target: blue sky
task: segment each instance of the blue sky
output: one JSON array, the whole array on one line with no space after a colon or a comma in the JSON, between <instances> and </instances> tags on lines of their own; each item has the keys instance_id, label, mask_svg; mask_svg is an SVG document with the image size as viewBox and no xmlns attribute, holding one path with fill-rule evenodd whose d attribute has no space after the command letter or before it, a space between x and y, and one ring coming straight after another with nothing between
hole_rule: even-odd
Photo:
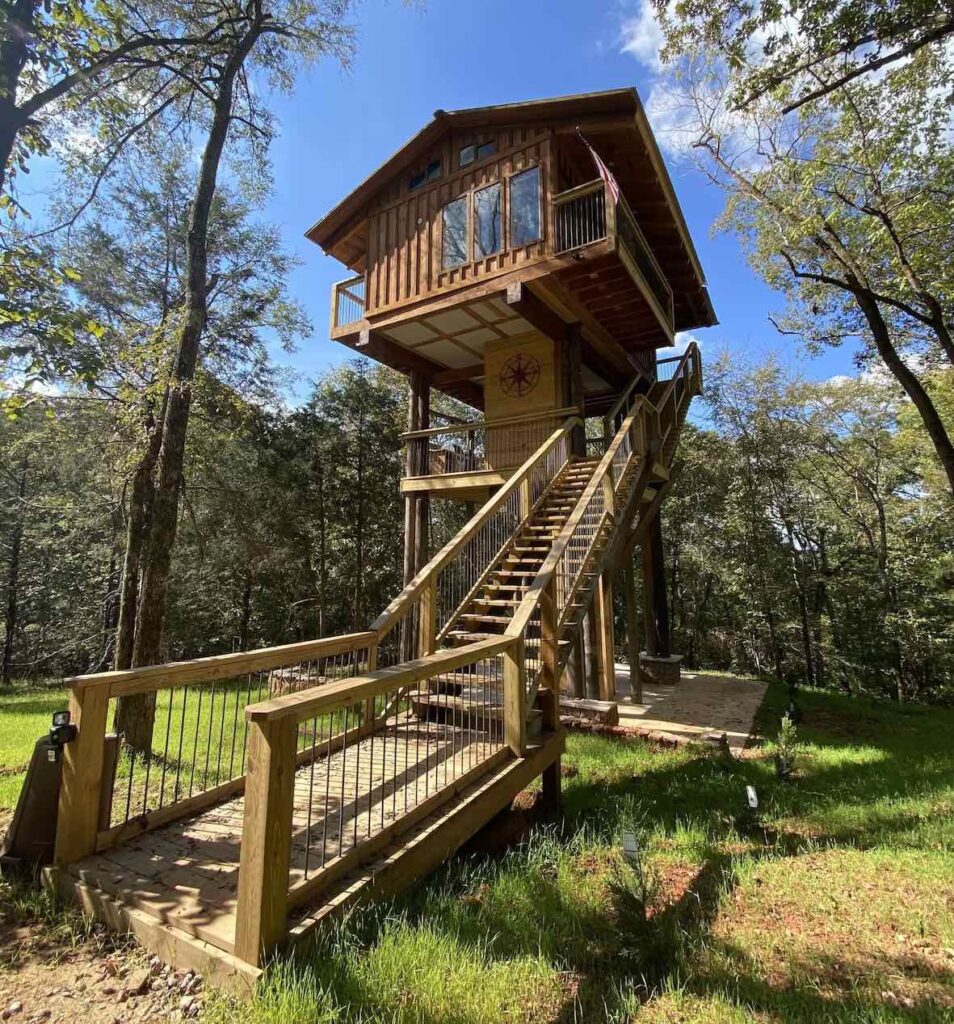
<instances>
[{"instance_id":1,"label":"blue sky","mask_svg":"<svg viewBox=\"0 0 954 1024\"><path fill-rule=\"evenodd\" d=\"M649 30L634 5L606 0L486 0L477 7L454 0L431 0L425 9L369 0L360 8L359 47L353 68L347 73L329 62L319 66L299 81L293 95L275 100L283 130L273 149L275 190L264 216L279 225L288 246L304 260L291 282L293 293L306 305L315 326L314 335L281 361L307 378L348 356L347 350L327 338L329 292L332 282L348 275L341 266L303 238L303 231L430 119L436 108L452 109L635 85L645 101L652 87L651 71L622 46L640 41ZM720 325L697 333L705 355L712 356L724 347L756 358L774 350L812 379L851 372L850 352L842 349L808 361L792 340L780 338L767 318L783 304L748 268L734 236L712 236L712 225L722 206L721 194L690 167L668 157L667 163L705 271Z\"/></svg>"}]
</instances>

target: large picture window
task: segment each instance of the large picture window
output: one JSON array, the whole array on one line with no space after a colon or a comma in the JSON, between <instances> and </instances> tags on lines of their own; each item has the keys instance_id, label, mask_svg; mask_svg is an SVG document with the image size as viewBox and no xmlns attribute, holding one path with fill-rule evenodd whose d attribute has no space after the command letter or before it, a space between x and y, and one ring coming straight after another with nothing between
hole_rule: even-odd
<instances>
[{"instance_id":1,"label":"large picture window","mask_svg":"<svg viewBox=\"0 0 954 1024\"><path fill-rule=\"evenodd\" d=\"M468 231L468 214L469 196L465 195L445 205L442 212L442 269L450 269L467 262L469 246Z\"/></svg>"},{"instance_id":2,"label":"large picture window","mask_svg":"<svg viewBox=\"0 0 954 1024\"><path fill-rule=\"evenodd\" d=\"M541 239L540 191L540 180L539 169L535 167L514 176L510 180L510 244L513 249Z\"/></svg>"},{"instance_id":3,"label":"large picture window","mask_svg":"<svg viewBox=\"0 0 954 1024\"><path fill-rule=\"evenodd\" d=\"M500 251L502 247L502 189L499 182L474 192L474 258L479 259L492 255Z\"/></svg>"}]
</instances>

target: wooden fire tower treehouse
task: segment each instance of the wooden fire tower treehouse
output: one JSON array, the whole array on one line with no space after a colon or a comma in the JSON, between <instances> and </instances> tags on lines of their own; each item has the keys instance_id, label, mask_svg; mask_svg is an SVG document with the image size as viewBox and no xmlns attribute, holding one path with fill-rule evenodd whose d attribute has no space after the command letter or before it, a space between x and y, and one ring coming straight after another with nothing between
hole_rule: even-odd
<instances>
[{"instance_id":1,"label":"wooden fire tower treehouse","mask_svg":"<svg viewBox=\"0 0 954 1024\"><path fill-rule=\"evenodd\" d=\"M401 887L438 864L541 774L547 800L560 799L561 706L585 697L614 701L612 588L619 578L626 591L631 642L636 616L633 553L642 548L646 672L664 680L679 671L669 646L658 512L668 490L672 458L691 399L702 386L698 350L660 360L678 332L716 323L701 268L638 96L630 89L436 114L430 123L307 232L309 238L353 273L332 289L331 338L408 375L410 388L405 494L405 587L365 632L283 647L68 680L79 738L65 749L56 864L48 879L116 927L133 930L145 944L235 990L247 989L271 950L298 941L336 911ZM143 692L155 695L152 749L136 751L108 732L116 699ZM430 551L428 522L432 501L470 502L472 518L441 550ZM472 420L431 423L430 396L436 388L477 410Z\"/></svg>"}]
</instances>

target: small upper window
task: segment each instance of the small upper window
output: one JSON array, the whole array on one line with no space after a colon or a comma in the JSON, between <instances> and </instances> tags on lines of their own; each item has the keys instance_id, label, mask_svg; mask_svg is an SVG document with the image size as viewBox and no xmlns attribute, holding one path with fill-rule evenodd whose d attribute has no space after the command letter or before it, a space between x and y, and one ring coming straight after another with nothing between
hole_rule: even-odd
<instances>
[{"instance_id":1,"label":"small upper window","mask_svg":"<svg viewBox=\"0 0 954 1024\"><path fill-rule=\"evenodd\" d=\"M441 175L441 162L439 158L430 162L424 170L411 176L409 180L409 190L414 191L421 188L426 184L439 179Z\"/></svg>"},{"instance_id":2,"label":"small upper window","mask_svg":"<svg viewBox=\"0 0 954 1024\"><path fill-rule=\"evenodd\" d=\"M510 245L515 248L537 241L541 238L540 192L540 179L539 168L535 167L513 176L510 180Z\"/></svg>"},{"instance_id":3,"label":"small upper window","mask_svg":"<svg viewBox=\"0 0 954 1024\"><path fill-rule=\"evenodd\" d=\"M464 167L476 161L482 160L496 153L496 143L493 139L478 143L474 142L462 147L459 151L459 166Z\"/></svg>"}]
</instances>

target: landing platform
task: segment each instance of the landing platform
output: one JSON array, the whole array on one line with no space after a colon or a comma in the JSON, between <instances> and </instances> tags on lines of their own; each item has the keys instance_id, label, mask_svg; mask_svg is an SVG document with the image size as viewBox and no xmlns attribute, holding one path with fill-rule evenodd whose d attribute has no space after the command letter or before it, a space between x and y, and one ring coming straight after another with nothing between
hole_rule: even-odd
<instances>
[{"instance_id":1,"label":"landing platform","mask_svg":"<svg viewBox=\"0 0 954 1024\"><path fill-rule=\"evenodd\" d=\"M327 917L359 902L397 892L437 866L505 806L562 753L563 733L547 734L529 745L527 758L517 759L486 734L408 717L347 747L347 773L340 771L344 752L330 756L327 787L323 768L319 787L308 762L295 776L288 943L300 941ZM142 944L178 967L198 970L215 984L243 997L252 989L260 972L233 955L244 800L241 795L66 867L47 869L46 882L116 930L133 932ZM316 890L324 871L327 884ZM295 902L296 884L303 898Z\"/></svg>"},{"instance_id":2,"label":"landing platform","mask_svg":"<svg viewBox=\"0 0 954 1024\"><path fill-rule=\"evenodd\" d=\"M731 750L737 754L747 745L755 717L768 685L758 680L691 672L684 669L677 687L644 685L642 704L634 704L630 696L628 666L617 663L615 667L620 726L670 734L692 740L708 733L725 733Z\"/></svg>"}]
</instances>

